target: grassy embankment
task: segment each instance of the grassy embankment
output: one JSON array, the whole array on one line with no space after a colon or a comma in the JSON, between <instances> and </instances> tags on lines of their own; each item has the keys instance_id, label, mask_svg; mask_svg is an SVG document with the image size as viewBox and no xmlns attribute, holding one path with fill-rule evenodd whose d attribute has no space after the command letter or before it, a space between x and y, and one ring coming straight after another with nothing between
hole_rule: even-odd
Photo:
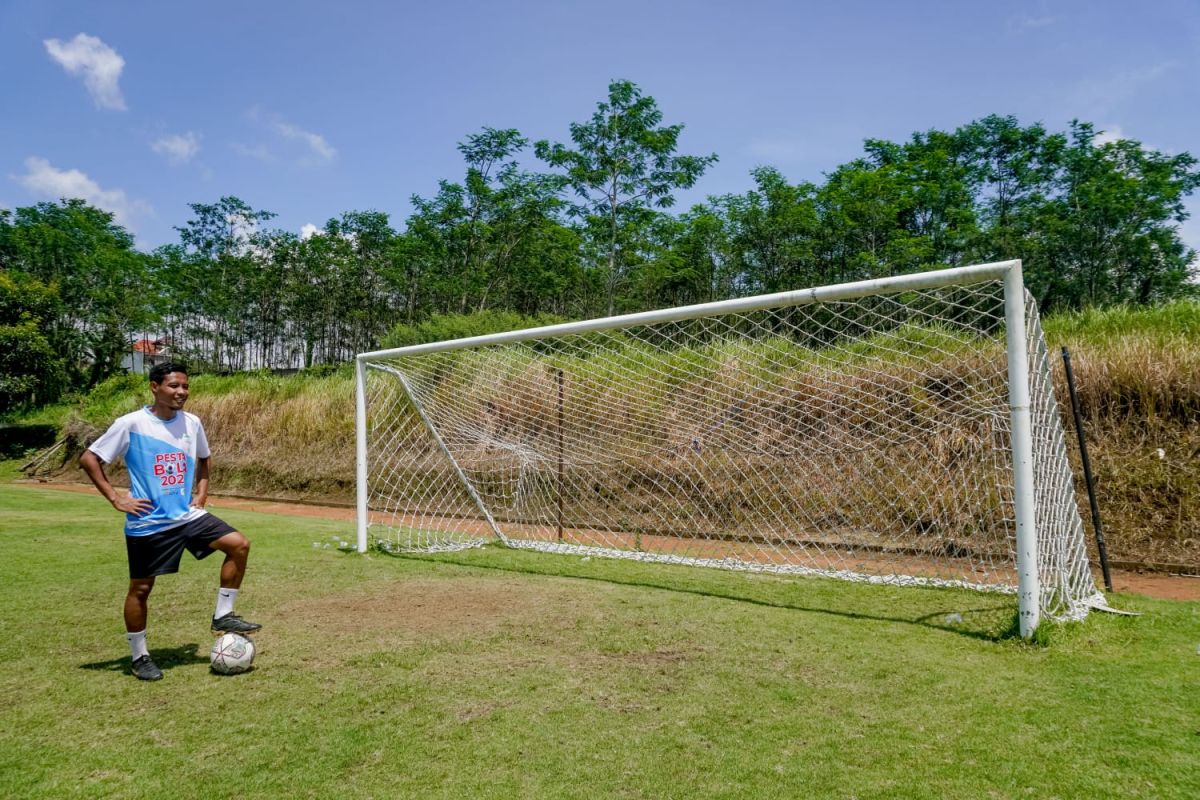
<instances>
[{"instance_id":1,"label":"grassy embankment","mask_svg":"<svg viewBox=\"0 0 1200 800\"><path fill-rule=\"evenodd\" d=\"M1113 309L1050 317L1044 322L1055 365L1056 390L1068 424L1069 411L1058 351L1063 344L1070 348L1089 437L1111 558L1120 561L1200 566L1200 367L1200 304L1180 302L1152 309ZM215 447L214 482L224 492L349 503L353 495L353 381L349 368L331 375L281 378L256 374L227 377L197 376L189 409L202 416ZM78 403L43 410L29 420L58 423L78 441L86 441L119 414L137 407L146 395L141 381L127 378L106 384ZM1087 511L1080 481L1081 510ZM1072 458L1077 464L1072 433Z\"/></svg>"},{"instance_id":2,"label":"grassy embankment","mask_svg":"<svg viewBox=\"0 0 1200 800\"><path fill-rule=\"evenodd\" d=\"M1196 653L1196 604L1118 595L1118 605L1146 613L1137 619L1095 614L1083 623L1052 627L1045 647L1010 638L1012 598L953 590L883 587L520 552L495 548L420 558L338 552L347 523L216 509L253 538L255 548L238 611L264 624L254 671L231 679L212 675L206 662L217 564L185 558L182 572L162 579L152 595L149 646L167 677L150 685L133 680L119 615L126 575L119 516L97 497L0 484L0 605L5 633L1 640L0 796L18 798L273 798L284 797L559 798L923 797L1194 798L1200 794L1195 748L1200 660Z\"/></svg>"}]
</instances>

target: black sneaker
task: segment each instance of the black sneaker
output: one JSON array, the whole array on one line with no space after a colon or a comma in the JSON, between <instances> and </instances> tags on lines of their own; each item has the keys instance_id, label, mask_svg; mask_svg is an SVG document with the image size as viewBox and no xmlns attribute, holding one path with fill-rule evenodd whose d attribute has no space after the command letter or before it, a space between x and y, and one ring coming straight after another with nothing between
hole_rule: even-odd
<instances>
[{"instance_id":1,"label":"black sneaker","mask_svg":"<svg viewBox=\"0 0 1200 800\"><path fill-rule=\"evenodd\" d=\"M260 630L262 626L259 624L247 621L236 615L231 612L217 618L213 618L211 630L215 633L229 633L248 634Z\"/></svg>"},{"instance_id":2,"label":"black sneaker","mask_svg":"<svg viewBox=\"0 0 1200 800\"><path fill-rule=\"evenodd\" d=\"M150 681L155 681L163 678L163 673L154 663L148 654L137 659L132 662L132 669L133 673L139 680Z\"/></svg>"}]
</instances>

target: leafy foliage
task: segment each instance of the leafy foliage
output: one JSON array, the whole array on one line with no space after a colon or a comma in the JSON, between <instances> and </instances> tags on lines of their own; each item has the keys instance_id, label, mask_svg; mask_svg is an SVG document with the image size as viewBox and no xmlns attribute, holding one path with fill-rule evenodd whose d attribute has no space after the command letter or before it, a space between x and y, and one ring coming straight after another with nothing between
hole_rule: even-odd
<instances>
[{"instance_id":1,"label":"leafy foliage","mask_svg":"<svg viewBox=\"0 0 1200 800\"><path fill-rule=\"evenodd\" d=\"M906 141L867 140L861 156L834 168L820 181L791 182L774 166L757 167L747 192L719 196L674 215L675 192L695 185L718 156L678 154L683 124L665 125L657 101L631 81L617 80L587 120L569 124L570 143L531 142L516 129L484 127L457 144L466 170L459 181L441 180L432 196L413 195L411 213L398 230L386 212L354 209L331 218L312 236L269 228L274 215L233 196L191 205L192 217L178 228L179 241L144 255L111 214L74 199L0 212L0 270L11 311L4 317L6 403L46 402L67 389L85 389L116 373L135 339L148 338L201 371L332 365L388 342L494 324L508 312L523 318L582 318L1011 258L1023 259L1026 281L1043 310L1151 304L1197 295L1198 261L1179 236L1187 197L1200 187L1200 170L1192 154L1161 154L1127 138L1101 144L1091 124L1076 121L1063 133L995 114L951 130L917 132ZM525 164L531 151L551 171L537 172Z\"/></svg>"},{"instance_id":2,"label":"leafy foliage","mask_svg":"<svg viewBox=\"0 0 1200 800\"><path fill-rule=\"evenodd\" d=\"M554 324L566 321L562 318L550 315L528 316L506 311L483 311L465 315L434 315L429 319L415 325L401 324L394 327L381 344L384 348L400 347L467 337L471 337Z\"/></svg>"},{"instance_id":3,"label":"leafy foliage","mask_svg":"<svg viewBox=\"0 0 1200 800\"><path fill-rule=\"evenodd\" d=\"M152 292L147 281L147 257L133 249L133 238L115 222L111 213L89 206L82 200L72 199L57 203L43 203L0 213L0 269L14 277L26 275L54 288L60 302L40 315L40 333L63 361L69 382L91 385L118 370L122 355L127 352L130 334L151 317Z\"/></svg>"},{"instance_id":4,"label":"leafy foliage","mask_svg":"<svg viewBox=\"0 0 1200 800\"><path fill-rule=\"evenodd\" d=\"M570 208L571 215L583 222L583 230L603 264L607 313L614 314L616 294L648 228L656 220L654 210L674 205L673 189L690 188L718 157L674 155L683 125L660 126L663 116L654 98L645 95L631 81L615 81L609 84L607 101L600 102L589 123L571 123L570 132L575 149L545 140L538 142L534 152L551 166L564 169L564 185L572 190L578 200Z\"/></svg>"}]
</instances>

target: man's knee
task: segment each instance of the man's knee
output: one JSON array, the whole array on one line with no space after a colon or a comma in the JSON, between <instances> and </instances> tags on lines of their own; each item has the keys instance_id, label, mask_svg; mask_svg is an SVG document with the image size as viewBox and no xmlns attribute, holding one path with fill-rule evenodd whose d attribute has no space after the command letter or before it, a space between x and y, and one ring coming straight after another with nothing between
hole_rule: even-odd
<instances>
[{"instance_id":1,"label":"man's knee","mask_svg":"<svg viewBox=\"0 0 1200 800\"><path fill-rule=\"evenodd\" d=\"M154 585L154 578L148 579L136 579L130 581L128 592L128 596L142 600L146 599L149 595Z\"/></svg>"},{"instance_id":2,"label":"man's knee","mask_svg":"<svg viewBox=\"0 0 1200 800\"><path fill-rule=\"evenodd\" d=\"M221 551L230 556L236 557L248 555L250 548L250 541L241 533L236 531L225 535L213 542L210 546Z\"/></svg>"}]
</instances>

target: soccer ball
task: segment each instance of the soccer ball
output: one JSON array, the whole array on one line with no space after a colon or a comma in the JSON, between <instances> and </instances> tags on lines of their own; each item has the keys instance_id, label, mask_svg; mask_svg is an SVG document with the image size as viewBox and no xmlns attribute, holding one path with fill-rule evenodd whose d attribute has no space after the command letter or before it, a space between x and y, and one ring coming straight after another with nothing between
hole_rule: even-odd
<instances>
[{"instance_id":1,"label":"soccer ball","mask_svg":"<svg viewBox=\"0 0 1200 800\"><path fill-rule=\"evenodd\" d=\"M255 646L251 640L246 637L236 633L225 633L215 641L210 654L211 668L216 673L229 675L241 673L250 669L255 655Z\"/></svg>"}]
</instances>

